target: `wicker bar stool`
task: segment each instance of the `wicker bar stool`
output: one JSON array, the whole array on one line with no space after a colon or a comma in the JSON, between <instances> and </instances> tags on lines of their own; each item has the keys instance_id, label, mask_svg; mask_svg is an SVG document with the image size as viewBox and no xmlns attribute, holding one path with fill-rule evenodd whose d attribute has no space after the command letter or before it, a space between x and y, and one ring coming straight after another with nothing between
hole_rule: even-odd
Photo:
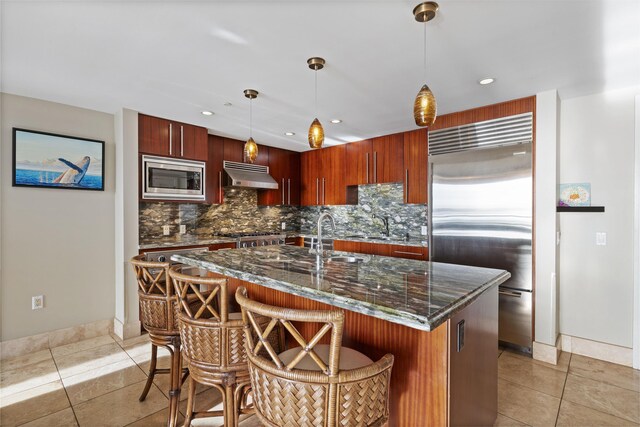
<instances>
[{"instance_id":1,"label":"wicker bar stool","mask_svg":"<svg viewBox=\"0 0 640 427\"><path fill-rule=\"evenodd\" d=\"M144 401L149 391L156 374L170 374L170 384L169 397L170 395L168 426L172 427L177 424L179 398L182 381L181 374L186 372L181 369L181 346L177 320L177 314L179 309L178 300L168 279L169 262L149 262L145 260L145 255L134 256L130 261L135 272L139 288L138 292L142 325L148 332L151 341L152 351L148 378L139 400ZM157 368L157 350L159 346L167 349L171 356L171 365L169 369L164 369Z\"/></svg>"},{"instance_id":2,"label":"wicker bar stool","mask_svg":"<svg viewBox=\"0 0 640 427\"><path fill-rule=\"evenodd\" d=\"M387 423L389 415L389 383L394 357L388 353L375 363L364 355L352 349L341 347L344 313L339 310L297 310L271 306L253 301L248 298L246 288L240 286L236 293L236 300L240 304L245 325L246 348L252 389L252 396L257 416L263 424L270 427L289 426L380 426ZM279 354L271 345L268 337L277 324L282 324L299 346ZM318 323L322 325L310 341L306 341L291 322ZM255 321L258 315L267 317L271 320L265 329ZM317 344L330 331L330 345Z\"/></svg>"},{"instance_id":3,"label":"wicker bar stool","mask_svg":"<svg viewBox=\"0 0 640 427\"><path fill-rule=\"evenodd\" d=\"M250 390L250 384L244 342L244 326L241 313L229 313L229 305L228 284L226 279L195 276L185 273L182 266L170 268L169 274L180 302L179 326L181 335L183 357L189 369L189 391L184 426L189 426L193 418L224 416L224 426L237 426L241 414L253 413L253 408L247 407L247 397ZM223 402L223 411L194 411L196 383L214 387L221 393ZM184 297L188 292L193 292L198 298L197 303L187 304ZM258 319L259 324L266 325L270 319ZM282 348L279 342L272 342L275 347ZM200 289L208 289L204 294Z\"/></svg>"}]
</instances>

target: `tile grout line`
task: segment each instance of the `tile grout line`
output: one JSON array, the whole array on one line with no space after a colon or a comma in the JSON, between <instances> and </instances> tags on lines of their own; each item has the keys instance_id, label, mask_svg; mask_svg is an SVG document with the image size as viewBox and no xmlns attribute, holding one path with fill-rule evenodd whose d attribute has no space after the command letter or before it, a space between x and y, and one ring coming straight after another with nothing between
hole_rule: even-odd
<instances>
[{"instance_id":1,"label":"tile grout line","mask_svg":"<svg viewBox=\"0 0 640 427\"><path fill-rule=\"evenodd\" d=\"M562 405L562 403L564 399L564 394L569 373L571 363L572 353L569 353L569 360L567 366L567 371L565 374L565 380L563 384L562 391L560 399L560 403L556 414L556 419L554 425L555 426L557 427L558 419L559 419L559 415Z\"/></svg>"},{"instance_id":2,"label":"tile grout line","mask_svg":"<svg viewBox=\"0 0 640 427\"><path fill-rule=\"evenodd\" d=\"M59 370L58 365L52 352L50 348L49 350L53 361L56 368L56 370L60 379L60 382L67 398L68 402L73 414L77 425L80 426L80 424L70 399L69 395L62 379L61 374Z\"/></svg>"}]
</instances>

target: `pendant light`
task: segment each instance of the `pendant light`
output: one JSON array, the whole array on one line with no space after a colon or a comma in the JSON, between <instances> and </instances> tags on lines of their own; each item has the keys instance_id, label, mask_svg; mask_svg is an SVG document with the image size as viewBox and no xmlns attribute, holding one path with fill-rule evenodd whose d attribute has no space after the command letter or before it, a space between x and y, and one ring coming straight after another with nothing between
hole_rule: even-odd
<instances>
[{"instance_id":1,"label":"pendant light","mask_svg":"<svg viewBox=\"0 0 640 427\"><path fill-rule=\"evenodd\" d=\"M250 138L246 142L244 146L244 161L247 162L253 163L257 157L258 153L258 147L253 138L252 137L252 100L258 96L258 91L251 89L245 89L244 92L245 97L249 98L250 102Z\"/></svg>"},{"instance_id":2,"label":"pendant light","mask_svg":"<svg viewBox=\"0 0 640 427\"><path fill-rule=\"evenodd\" d=\"M437 114L437 107L435 97L426 83L427 72L426 67L426 23L435 17L438 8L438 4L434 2L425 2L418 5L412 10L416 21L424 23L424 65L425 83L420 90L417 95L414 102L414 119L417 126L424 127L430 127L435 121Z\"/></svg>"},{"instance_id":3,"label":"pendant light","mask_svg":"<svg viewBox=\"0 0 640 427\"><path fill-rule=\"evenodd\" d=\"M309 129L308 136L308 140L310 147L314 149L321 148L324 140L324 131L322 126L317 117L317 71L323 68L325 64L325 59L318 57L312 57L307 60L308 67L315 71L315 109L316 117L313 121Z\"/></svg>"}]
</instances>

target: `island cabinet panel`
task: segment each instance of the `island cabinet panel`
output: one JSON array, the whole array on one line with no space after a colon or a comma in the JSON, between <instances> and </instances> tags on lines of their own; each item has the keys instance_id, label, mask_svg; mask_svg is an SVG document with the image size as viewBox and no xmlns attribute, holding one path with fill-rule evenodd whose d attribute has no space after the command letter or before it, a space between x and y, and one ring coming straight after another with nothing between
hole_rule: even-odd
<instances>
[{"instance_id":1,"label":"island cabinet panel","mask_svg":"<svg viewBox=\"0 0 640 427\"><path fill-rule=\"evenodd\" d=\"M413 246L403 245L388 245L389 247L390 256L401 258L413 259L420 260L428 260L428 248L424 247Z\"/></svg>"},{"instance_id":2,"label":"island cabinet panel","mask_svg":"<svg viewBox=\"0 0 640 427\"><path fill-rule=\"evenodd\" d=\"M138 115L139 149L140 153L157 155L167 157L174 157L195 160L206 161L208 155L207 132L206 128L141 114Z\"/></svg>"},{"instance_id":3,"label":"island cabinet panel","mask_svg":"<svg viewBox=\"0 0 640 427\"><path fill-rule=\"evenodd\" d=\"M428 200L427 190L428 170L428 138L426 129L419 129L414 131L404 133L404 176L402 180L404 184L404 202L411 204L426 204Z\"/></svg>"},{"instance_id":4,"label":"island cabinet panel","mask_svg":"<svg viewBox=\"0 0 640 427\"><path fill-rule=\"evenodd\" d=\"M384 244L365 242L359 242L339 240L334 240L334 249L338 251L350 252L374 255L421 260L428 260L428 248L415 246L404 245Z\"/></svg>"},{"instance_id":5,"label":"island cabinet panel","mask_svg":"<svg viewBox=\"0 0 640 427\"><path fill-rule=\"evenodd\" d=\"M345 183L347 186L368 184L373 183L372 162L372 145L370 139L361 141L349 143L345 145L345 160L346 158Z\"/></svg>"},{"instance_id":6,"label":"island cabinet panel","mask_svg":"<svg viewBox=\"0 0 640 427\"><path fill-rule=\"evenodd\" d=\"M449 426L448 402L448 361L449 321L430 332L422 331L381 319L353 312L344 309L345 315L342 345L359 350L375 361L388 353L395 355L391 377L390 392L390 413L389 426ZM331 310L336 308L319 302L264 287L237 279L229 278L230 293L234 293L239 286L247 287L249 298L268 304L290 308L312 310ZM308 341L316 331L317 324L296 325ZM495 361L497 367L497 353Z\"/></svg>"},{"instance_id":7,"label":"island cabinet panel","mask_svg":"<svg viewBox=\"0 0 640 427\"><path fill-rule=\"evenodd\" d=\"M373 183L382 183L403 182L403 171L402 171L404 159L404 150L403 133L372 138L372 159Z\"/></svg>"},{"instance_id":8,"label":"island cabinet panel","mask_svg":"<svg viewBox=\"0 0 640 427\"><path fill-rule=\"evenodd\" d=\"M208 143L209 147L208 152L208 156L206 172L206 202L212 204L222 204L224 195L223 190L223 167L224 145L224 138L213 135L208 135Z\"/></svg>"}]
</instances>

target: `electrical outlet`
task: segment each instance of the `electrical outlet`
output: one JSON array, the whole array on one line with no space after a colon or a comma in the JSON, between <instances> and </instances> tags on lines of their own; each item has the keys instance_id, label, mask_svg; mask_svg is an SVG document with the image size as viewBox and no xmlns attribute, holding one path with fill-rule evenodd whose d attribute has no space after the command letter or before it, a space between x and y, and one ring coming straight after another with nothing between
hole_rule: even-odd
<instances>
[{"instance_id":1,"label":"electrical outlet","mask_svg":"<svg viewBox=\"0 0 640 427\"><path fill-rule=\"evenodd\" d=\"M285 230L286 228L286 224L287 223L283 222L281 224L281 230Z\"/></svg>"},{"instance_id":2,"label":"electrical outlet","mask_svg":"<svg viewBox=\"0 0 640 427\"><path fill-rule=\"evenodd\" d=\"M607 244L607 233L605 232L596 232L596 245L606 246Z\"/></svg>"},{"instance_id":3,"label":"electrical outlet","mask_svg":"<svg viewBox=\"0 0 640 427\"><path fill-rule=\"evenodd\" d=\"M165 225L162 227L163 231L163 235L167 236L168 235L170 234L170 227L169 225Z\"/></svg>"},{"instance_id":4,"label":"electrical outlet","mask_svg":"<svg viewBox=\"0 0 640 427\"><path fill-rule=\"evenodd\" d=\"M32 310L42 309L44 305L44 297L43 295L39 295L37 296L33 296L32 299Z\"/></svg>"},{"instance_id":5,"label":"electrical outlet","mask_svg":"<svg viewBox=\"0 0 640 427\"><path fill-rule=\"evenodd\" d=\"M427 226L421 226L421 235L427 235Z\"/></svg>"},{"instance_id":6,"label":"electrical outlet","mask_svg":"<svg viewBox=\"0 0 640 427\"><path fill-rule=\"evenodd\" d=\"M179 233L181 234L185 234L186 232L186 225L182 224L179 227Z\"/></svg>"}]
</instances>

